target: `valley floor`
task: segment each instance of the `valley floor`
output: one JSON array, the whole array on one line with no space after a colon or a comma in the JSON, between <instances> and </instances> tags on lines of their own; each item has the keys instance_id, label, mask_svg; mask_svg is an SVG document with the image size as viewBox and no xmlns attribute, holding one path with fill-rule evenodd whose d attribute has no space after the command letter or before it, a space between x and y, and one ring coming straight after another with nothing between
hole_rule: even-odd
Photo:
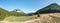
<instances>
[{"instance_id":1,"label":"valley floor","mask_svg":"<svg viewBox=\"0 0 60 23\"><path fill-rule=\"evenodd\" d=\"M39 19L34 19L22 22L14 22L4 21L0 21L0 23L35 23L39 21L41 19L37 18Z\"/></svg>"},{"instance_id":2,"label":"valley floor","mask_svg":"<svg viewBox=\"0 0 60 23\"><path fill-rule=\"evenodd\" d=\"M60 13L52 13L48 14L40 14L40 17L36 19L33 19L22 22L14 22L4 21L0 21L0 23L60 23Z\"/></svg>"}]
</instances>

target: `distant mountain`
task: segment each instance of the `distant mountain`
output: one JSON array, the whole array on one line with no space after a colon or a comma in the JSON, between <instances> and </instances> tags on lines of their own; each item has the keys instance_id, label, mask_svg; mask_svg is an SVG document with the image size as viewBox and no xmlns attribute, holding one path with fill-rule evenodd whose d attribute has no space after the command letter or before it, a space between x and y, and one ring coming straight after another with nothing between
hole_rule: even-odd
<instances>
[{"instance_id":1,"label":"distant mountain","mask_svg":"<svg viewBox=\"0 0 60 23\"><path fill-rule=\"evenodd\" d=\"M53 3L49 5L48 6L38 10L35 14L40 13L53 13L60 12L60 7L57 3Z\"/></svg>"},{"instance_id":2,"label":"distant mountain","mask_svg":"<svg viewBox=\"0 0 60 23\"><path fill-rule=\"evenodd\" d=\"M29 16L32 16L33 13L28 13Z\"/></svg>"},{"instance_id":3,"label":"distant mountain","mask_svg":"<svg viewBox=\"0 0 60 23\"><path fill-rule=\"evenodd\" d=\"M15 9L9 13L11 14L9 15L16 16L27 16L27 14L26 14L22 11L19 9Z\"/></svg>"},{"instance_id":4,"label":"distant mountain","mask_svg":"<svg viewBox=\"0 0 60 23\"><path fill-rule=\"evenodd\" d=\"M19 9L14 9L13 11L19 12L23 12Z\"/></svg>"}]
</instances>

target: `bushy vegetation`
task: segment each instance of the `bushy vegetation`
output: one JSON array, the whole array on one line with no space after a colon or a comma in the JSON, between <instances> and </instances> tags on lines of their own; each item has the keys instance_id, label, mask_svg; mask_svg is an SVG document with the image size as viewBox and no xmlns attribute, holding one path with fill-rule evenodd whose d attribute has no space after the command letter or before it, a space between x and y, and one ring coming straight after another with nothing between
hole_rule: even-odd
<instances>
[{"instance_id":1,"label":"bushy vegetation","mask_svg":"<svg viewBox=\"0 0 60 23\"><path fill-rule=\"evenodd\" d=\"M1 8L0 9L0 20L3 20L6 16L7 18L9 14L8 11Z\"/></svg>"}]
</instances>

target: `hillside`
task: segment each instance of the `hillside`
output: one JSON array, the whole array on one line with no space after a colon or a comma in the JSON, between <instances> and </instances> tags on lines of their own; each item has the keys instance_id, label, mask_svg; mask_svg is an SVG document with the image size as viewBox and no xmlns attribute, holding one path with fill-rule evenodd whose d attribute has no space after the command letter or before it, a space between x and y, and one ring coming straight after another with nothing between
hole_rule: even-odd
<instances>
[{"instance_id":1,"label":"hillside","mask_svg":"<svg viewBox=\"0 0 60 23\"><path fill-rule=\"evenodd\" d=\"M19 9L15 9L12 11L10 11L10 15L13 16L27 16L27 14L26 14L22 11Z\"/></svg>"},{"instance_id":2,"label":"hillside","mask_svg":"<svg viewBox=\"0 0 60 23\"><path fill-rule=\"evenodd\" d=\"M36 13L57 13L55 12L59 13L60 11L60 7L57 3L53 3L43 8L38 10Z\"/></svg>"},{"instance_id":3,"label":"hillside","mask_svg":"<svg viewBox=\"0 0 60 23\"><path fill-rule=\"evenodd\" d=\"M0 9L0 20L3 20L4 18L9 16L9 12L8 11L1 8Z\"/></svg>"},{"instance_id":4,"label":"hillside","mask_svg":"<svg viewBox=\"0 0 60 23\"><path fill-rule=\"evenodd\" d=\"M23 16L28 16L28 15L24 13L24 12L19 9L16 9L12 11L8 11L2 8L0 8L0 20L4 20L6 17L15 16L20 16L18 17Z\"/></svg>"}]
</instances>

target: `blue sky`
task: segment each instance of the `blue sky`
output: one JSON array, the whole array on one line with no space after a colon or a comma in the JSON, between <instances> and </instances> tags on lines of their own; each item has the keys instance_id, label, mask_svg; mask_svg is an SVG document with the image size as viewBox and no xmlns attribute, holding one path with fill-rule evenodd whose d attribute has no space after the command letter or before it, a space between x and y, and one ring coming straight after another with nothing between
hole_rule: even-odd
<instances>
[{"instance_id":1,"label":"blue sky","mask_svg":"<svg viewBox=\"0 0 60 23\"><path fill-rule=\"evenodd\" d=\"M45 7L52 3L56 3L60 4L60 0L0 0L0 7L9 11L11 11L15 9L19 9L26 13L35 12L40 9Z\"/></svg>"}]
</instances>

